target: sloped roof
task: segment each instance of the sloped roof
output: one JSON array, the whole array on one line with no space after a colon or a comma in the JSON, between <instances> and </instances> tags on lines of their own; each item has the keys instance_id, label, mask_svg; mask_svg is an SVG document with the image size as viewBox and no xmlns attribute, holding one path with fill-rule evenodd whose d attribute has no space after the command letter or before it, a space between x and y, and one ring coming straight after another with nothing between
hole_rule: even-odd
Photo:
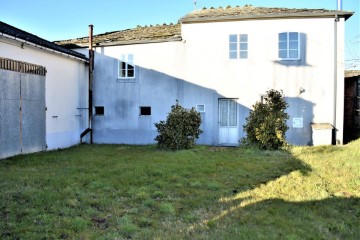
<instances>
[{"instance_id":1,"label":"sloped roof","mask_svg":"<svg viewBox=\"0 0 360 240\"><path fill-rule=\"evenodd\" d=\"M270 18L300 17L309 17L313 16L316 17L334 16L336 15L345 17L345 19L349 18L353 14L352 12L332 10L318 9L301 9L279 8L255 7L251 5L246 5L242 7L239 6L235 7L229 7L223 8L222 7L215 9L215 8L196 10L188 14L179 20L183 23L199 22L204 21L213 21L247 19Z\"/></svg>"},{"instance_id":2,"label":"sloped roof","mask_svg":"<svg viewBox=\"0 0 360 240\"><path fill-rule=\"evenodd\" d=\"M346 70L345 73L345 78L358 77L360 76L360 70Z\"/></svg>"},{"instance_id":3,"label":"sloped roof","mask_svg":"<svg viewBox=\"0 0 360 240\"><path fill-rule=\"evenodd\" d=\"M143 27L139 26L135 28L118 31L109 32L102 34L95 35L93 41L95 45L103 46L120 45L166 41L172 41L181 40L181 23L187 23L207 21L226 21L246 19L276 18L297 17L334 17L335 15L342 16L346 19L352 16L353 12L319 9L301 9L275 8L255 7L250 5L246 5L242 7L233 7L204 9L194 11L181 18L179 24L162 25ZM56 41L56 43L69 48L84 47L88 46L89 37L83 37L75 39Z\"/></svg>"},{"instance_id":4,"label":"sloped roof","mask_svg":"<svg viewBox=\"0 0 360 240\"><path fill-rule=\"evenodd\" d=\"M66 48L65 48L54 43L41 38L37 36L12 26L0 21L0 36L5 35L11 36L17 39L21 39L30 43L31 43L53 50L69 55L82 59L87 60L87 59L84 55Z\"/></svg>"},{"instance_id":5,"label":"sloped roof","mask_svg":"<svg viewBox=\"0 0 360 240\"><path fill-rule=\"evenodd\" d=\"M103 34L93 35L93 45L119 45L123 44L144 43L153 42L172 41L181 40L181 28L180 24L162 24L164 25L148 26L139 26L135 28L118 31L108 32ZM83 37L81 38L66 40L56 41L55 43L59 44L65 47L84 47L88 46L89 37Z\"/></svg>"}]
</instances>

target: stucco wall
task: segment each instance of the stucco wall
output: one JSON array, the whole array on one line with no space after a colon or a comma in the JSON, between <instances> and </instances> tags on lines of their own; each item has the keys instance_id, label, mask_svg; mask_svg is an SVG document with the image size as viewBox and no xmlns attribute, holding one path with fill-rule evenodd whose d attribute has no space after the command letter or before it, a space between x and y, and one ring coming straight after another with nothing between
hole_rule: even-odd
<instances>
[{"instance_id":1,"label":"stucco wall","mask_svg":"<svg viewBox=\"0 0 360 240\"><path fill-rule=\"evenodd\" d=\"M48 150L68 147L79 143L80 134L87 126L87 110L80 110L76 108L87 107L87 68L84 62L58 54L27 45L21 46L21 43L11 40L5 38L1 38L0 45L0 56L7 58L45 66L47 70L45 85L45 100L47 109L46 114L46 141Z\"/></svg>"},{"instance_id":2,"label":"stucco wall","mask_svg":"<svg viewBox=\"0 0 360 240\"><path fill-rule=\"evenodd\" d=\"M342 142L343 94L343 38L344 22L342 18L337 25L337 42L338 54L335 62L335 21L331 18L316 18L312 19L292 19L205 23L182 24L183 41L101 47L96 48L94 84L94 106L104 106L106 113L102 116L94 116L94 141L98 143L115 143L144 144L153 143L156 135L155 123L166 118L171 106L178 99L181 105L187 108L196 107L197 103L205 105L206 111L202 113L203 123L201 127L204 131L198 142L202 144L215 145L219 143L219 134L218 99L223 98L235 99L238 105L238 139L245 136L242 127L252 106L268 90L273 89L282 90L289 105L288 112L290 116L288 123L290 128L286 135L290 143L300 145L312 144L312 132L310 123L335 123L338 129L337 138ZM278 56L278 36L279 32L299 32L301 41L300 61L279 61ZM229 34L248 34L248 59L229 60ZM133 54L136 67L136 79L118 79L118 60L122 54ZM139 116L139 106L152 106L152 116ZM334 105L336 100L336 115Z\"/></svg>"},{"instance_id":3,"label":"stucco wall","mask_svg":"<svg viewBox=\"0 0 360 240\"><path fill-rule=\"evenodd\" d=\"M260 100L260 95L271 89L283 90L289 105L288 112L290 116L288 123L290 128L287 134L288 140L294 144L312 144L310 122L337 124L338 131L337 138L342 142L343 92L343 75L344 69L343 64L344 22L342 18L337 25L338 36L337 45L338 51L336 72L334 59L335 39L334 30L335 22L333 18L317 18L315 19L291 19L206 23L186 24L182 26L182 34L186 44L186 66L184 70L189 81L198 81L203 86L217 90L222 96L231 97L237 97L239 105L249 109L255 102ZM301 41L301 59L297 61L279 61L278 56L278 36L279 32L299 32ZM228 60L228 34L248 34L249 44L248 59ZM334 121L334 72L337 79L337 108L336 121ZM303 128L293 128L293 119L303 118Z\"/></svg>"}]
</instances>

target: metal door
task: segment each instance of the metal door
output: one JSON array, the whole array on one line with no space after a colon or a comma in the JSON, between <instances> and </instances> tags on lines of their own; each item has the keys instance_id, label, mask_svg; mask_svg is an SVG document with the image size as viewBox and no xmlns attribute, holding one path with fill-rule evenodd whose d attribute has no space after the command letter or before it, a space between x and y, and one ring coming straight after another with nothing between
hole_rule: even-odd
<instances>
[{"instance_id":1,"label":"metal door","mask_svg":"<svg viewBox=\"0 0 360 240\"><path fill-rule=\"evenodd\" d=\"M8 59L0 58L0 159L23 153L29 153L41 151L46 149L46 128L45 95L45 75L46 71L44 67L16 61Z\"/></svg>"},{"instance_id":2,"label":"metal door","mask_svg":"<svg viewBox=\"0 0 360 240\"><path fill-rule=\"evenodd\" d=\"M235 100L233 99L219 99L219 144L222 145L237 145L239 140L238 137L239 130L238 127L238 106Z\"/></svg>"}]
</instances>

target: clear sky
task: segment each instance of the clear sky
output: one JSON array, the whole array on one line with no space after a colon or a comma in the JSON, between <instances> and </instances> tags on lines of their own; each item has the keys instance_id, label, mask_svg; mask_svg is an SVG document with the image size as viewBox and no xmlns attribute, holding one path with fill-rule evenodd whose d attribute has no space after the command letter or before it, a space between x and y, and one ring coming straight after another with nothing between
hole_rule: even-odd
<instances>
[{"instance_id":1,"label":"clear sky","mask_svg":"<svg viewBox=\"0 0 360 240\"><path fill-rule=\"evenodd\" d=\"M99 1L91 0L63 0L59 1L49 0L0 0L0 20L11 25L51 41L68 39L82 37L88 35L88 24L94 24L94 35L111 31L122 30L135 27L138 25L153 25L167 23L176 23L178 19L195 9L194 0L106 0ZM274 7L301 8L314 8L337 9L337 0L197 0L197 8L227 6L242 6L246 4L250 4L255 6ZM343 10L357 12L346 23L346 62L347 66L355 66L360 70L360 0L343 0Z\"/></svg>"}]
</instances>

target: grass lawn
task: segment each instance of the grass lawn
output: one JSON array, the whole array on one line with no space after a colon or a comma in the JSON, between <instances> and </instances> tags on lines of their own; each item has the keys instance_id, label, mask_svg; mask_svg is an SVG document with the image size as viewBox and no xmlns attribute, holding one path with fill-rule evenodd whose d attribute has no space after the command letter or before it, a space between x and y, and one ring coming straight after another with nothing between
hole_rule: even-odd
<instances>
[{"instance_id":1,"label":"grass lawn","mask_svg":"<svg viewBox=\"0 0 360 240\"><path fill-rule=\"evenodd\" d=\"M219 148L199 146L191 150L173 152L159 151L153 146L97 145L83 145L64 150L19 156L0 161L0 239L7 239L360 239L360 140L344 146L296 147L288 151L261 151L253 149L233 148Z\"/></svg>"}]
</instances>

